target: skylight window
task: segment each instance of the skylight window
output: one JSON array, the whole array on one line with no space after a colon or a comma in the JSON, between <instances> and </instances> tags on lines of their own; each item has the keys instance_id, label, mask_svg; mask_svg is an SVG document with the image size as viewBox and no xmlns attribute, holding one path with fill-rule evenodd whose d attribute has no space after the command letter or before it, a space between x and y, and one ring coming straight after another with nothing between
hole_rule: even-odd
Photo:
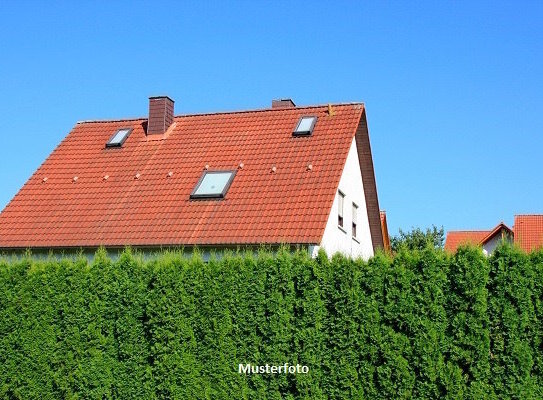
<instances>
[{"instance_id":1,"label":"skylight window","mask_svg":"<svg viewBox=\"0 0 543 400\"><path fill-rule=\"evenodd\" d=\"M106 147L121 147L124 142L125 141L132 130L131 128L122 128L113 134L113 135L106 144Z\"/></svg>"},{"instance_id":2,"label":"skylight window","mask_svg":"<svg viewBox=\"0 0 543 400\"><path fill-rule=\"evenodd\" d=\"M293 133L294 136L312 135L311 134L312 132L314 127L317 120L317 116L305 116L301 117Z\"/></svg>"},{"instance_id":3,"label":"skylight window","mask_svg":"<svg viewBox=\"0 0 543 400\"><path fill-rule=\"evenodd\" d=\"M193 199L204 198L202 199L211 198L224 198L233 179L235 174L234 171L205 171L190 196Z\"/></svg>"}]
</instances>

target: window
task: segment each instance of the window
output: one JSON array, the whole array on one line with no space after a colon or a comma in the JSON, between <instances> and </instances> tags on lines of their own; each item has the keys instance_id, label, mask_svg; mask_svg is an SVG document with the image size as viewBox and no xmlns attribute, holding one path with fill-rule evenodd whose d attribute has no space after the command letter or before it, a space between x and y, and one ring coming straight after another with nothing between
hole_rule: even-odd
<instances>
[{"instance_id":1,"label":"window","mask_svg":"<svg viewBox=\"0 0 543 400\"><path fill-rule=\"evenodd\" d=\"M352 237L355 238L357 237L357 229L356 231L357 225L357 212L358 206L354 203L352 203Z\"/></svg>"},{"instance_id":2,"label":"window","mask_svg":"<svg viewBox=\"0 0 543 400\"><path fill-rule=\"evenodd\" d=\"M106 147L121 147L124 142L125 141L132 130L131 128L121 128L113 134L113 135L106 144Z\"/></svg>"},{"instance_id":3,"label":"window","mask_svg":"<svg viewBox=\"0 0 543 400\"><path fill-rule=\"evenodd\" d=\"M344 199L345 195L340 191L338 191L338 226L342 228L343 228L344 224L343 212L344 204Z\"/></svg>"},{"instance_id":4,"label":"window","mask_svg":"<svg viewBox=\"0 0 543 400\"><path fill-rule=\"evenodd\" d=\"M199 180L195 188L189 198L196 199L201 198L205 199L214 198L224 198L225 195L234 177L235 173L234 171L205 171Z\"/></svg>"},{"instance_id":5,"label":"window","mask_svg":"<svg viewBox=\"0 0 543 400\"><path fill-rule=\"evenodd\" d=\"M317 116L303 116L305 117L301 117L293 133L294 136L298 136L311 135L317 120Z\"/></svg>"}]
</instances>

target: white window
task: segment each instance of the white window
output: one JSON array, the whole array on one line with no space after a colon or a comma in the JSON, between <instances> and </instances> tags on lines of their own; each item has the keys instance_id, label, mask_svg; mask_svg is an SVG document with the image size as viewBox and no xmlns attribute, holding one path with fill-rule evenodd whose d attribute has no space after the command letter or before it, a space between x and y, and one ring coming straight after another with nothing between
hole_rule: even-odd
<instances>
[{"instance_id":1,"label":"white window","mask_svg":"<svg viewBox=\"0 0 543 400\"><path fill-rule=\"evenodd\" d=\"M344 215L343 211L344 207L344 201L345 195L340 191L338 191L338 226L343 228L344 224L344 220L343 215Z\"/></svg>"},{"instance_id":2,"label":"white window","mask_svg":"<svg viewBox=\"0 0 543 400\"><path fill-rule=\"evenodd\" d=\"M358 207L354 202L352 205L352 237L355 238L357 237L357 213Z\"/></svg>"}]
</instances>

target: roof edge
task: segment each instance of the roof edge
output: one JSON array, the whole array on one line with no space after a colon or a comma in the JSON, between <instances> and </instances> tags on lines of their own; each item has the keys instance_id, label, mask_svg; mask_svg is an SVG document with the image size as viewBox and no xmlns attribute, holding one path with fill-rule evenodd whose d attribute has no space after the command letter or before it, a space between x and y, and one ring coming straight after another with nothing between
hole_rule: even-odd
<instances>
[{"instance_id":1,"label":"roof edge","mask_svg":"<svg viewBox=\"0 0 543 400\"><path fill-rule=\"evenodd\" d=\"M380 208L379 204L373 159L370 140L365 107L363 107L361 111L359 120L353 136L355 140L358 154L360 171L361 171L364 194L372 244L374 252L378 249L384 249L384 243L381 222Z\"/></svg>"},{"instance_id":2,"label":"roof edge","mask_svg":"<svg viewBox=\"0 0 543 400\"><path fill-rule=\"evenodd\" d=\"M126 244L122 245L114 244L110 245L104 244L99 244L71 246L57 246L53 245L49 246L0 246L0 252L11 251L15 251L36 250L34 251L64 250L96 249L100 247L104 247L112 249L123 249L127 247L138 249L185 248L225 248L223 249L239 247L263 247L272 246L277 247L286 245L294 247L299 246L319 246L321 243L305 242L295 242L291 243L283 242L266 242L262 243L248 242L246 243L239 243L195 244Z\"/></svg>"},{"instance_id":3,"label":"roof edge","mask_svg":"<svg viewBox=\"0 0 543 400\"><path fill-rule=\"evenodd\" d=\"M488 233L492 231L493 230L449 230L448 232L447 230L447 235L450 233Z\"/></svg>"}]
</instances>

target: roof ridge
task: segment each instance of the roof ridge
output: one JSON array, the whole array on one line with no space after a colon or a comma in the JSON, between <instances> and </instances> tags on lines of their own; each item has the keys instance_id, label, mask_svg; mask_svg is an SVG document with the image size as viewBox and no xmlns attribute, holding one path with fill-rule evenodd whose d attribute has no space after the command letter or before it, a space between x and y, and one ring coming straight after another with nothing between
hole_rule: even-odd
<instances>
[{"instance_id":1,"label":"roof ridge","mask_svg":"<svg viewBox=\"0 0 543 400\"><path fill-rule=\"evenodd\" d=\"M281 111L290 111L306 109L315 108L322 108L330 106L341 106L358 105L365 106L364 102L347 102L345 103L330 103L314 105L303 106L299 106L288 108L263 108L243 110L231 111L226 111L208 112L188 114L181 114L173 117L199 116L209 115L226 114L239 114L244 113L267 112L272 111L276 112Z\"/></svg>"},{"instance_id":2,"label":"roof ridge","mask_svg":"<svg viewBox=\"0 0 543 400\"><path fill-rule=\"evenodd\" d=\"M364 102L348 102L344 103L331 103L316 105L302 106L298 106L290 108L264 108L244 110L224 111L211 112L191 113L174 115L174 118L202 116L214 115L233 114L254 113L261 112L280 111L284 112L286 111L328 107L329 105L334 106L347 106L352 105L365 106ZM98 123L134 121L146 121L147 117L132 117L128 118L106 119L93 119L76 121L76 124L93 123Z\"/></svg>"},{"instance_id":3,"label":"roof ridge","mask_svg":"<svg viewBox=\"0 0 543 400\"><path fill-rule=\"evenodd\" d=\"M76 124L93 123L108 123L112 122L139 121L146 121L147 119L148 118L140 117L132 117L134 118L130 118L110 119L98 119L80 120L76 122Z\"/></svg>"},{"instance_id":4,"label":"roof ridge","mask_svg":"<svg viewBox=\"0 0 543 400\"><path fill-rule=\"evenodd\" d=\"M495 227L493 229L487 230L449 230L448 233L452 233L452 232L456 233L460 233L473 232L473 233L478 232L491 232Z\"/></svg>"}]
</instances>

